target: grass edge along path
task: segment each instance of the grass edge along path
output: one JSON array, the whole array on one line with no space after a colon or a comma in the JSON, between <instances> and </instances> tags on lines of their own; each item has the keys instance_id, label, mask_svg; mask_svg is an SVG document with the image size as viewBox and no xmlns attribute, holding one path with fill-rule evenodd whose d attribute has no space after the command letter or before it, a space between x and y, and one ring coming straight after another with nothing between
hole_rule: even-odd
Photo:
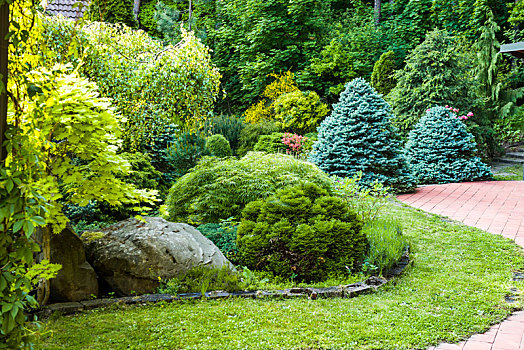
<instances>
[{"instance_id":1,"label":"grass edge along path","mask_svg":"<svg viewBox=\"0 0 524 350\"><path fill-rule=\"evenodd\" d=\"M404 233L411 240L413 266L394 282L375 293L351 299L297 300L266 300L232 299L212 301L198 301L103 309L68 317L53 317L47 323L49 332L43 335L36 345L37 349L325 349L423 349L442 342L456 342L483 331L507 317L512 311L521 308L523 303L520 295L515 297L516 303L509 304L504 300L512 288L523 289L523 283L512 281L513 271L524 270L524 259L521 248L508 239L454 222L446 222L438 216L405 206L390 204L383 213L400 219Z\"/></svg>"}]
</instances>

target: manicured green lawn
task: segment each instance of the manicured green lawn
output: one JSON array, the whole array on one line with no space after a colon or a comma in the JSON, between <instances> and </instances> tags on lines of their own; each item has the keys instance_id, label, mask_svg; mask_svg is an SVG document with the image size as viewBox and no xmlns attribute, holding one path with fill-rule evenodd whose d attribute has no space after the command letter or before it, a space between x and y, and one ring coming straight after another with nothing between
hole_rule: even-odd
<instances>
[{"instance_id":1,"label":"manicured green lawn","mask_svg":"<svg viewBox=\"0 0 524 350\"><path fill-rule=\"evenodd\" d=\"M37 349L402 349L425 348L443 341L456 342L478 332L486 331L489 326L502 320L514 309L522 306L521 297L513 304L506 304L505 297L512 287L522 289L523 283L511 281L513 271L524 269L524 260L520 248L507 239L456 223L444 222L440 217L392 204L385 209L386 215L400 216L405 235L412 241L414 264L400 279L375 293L352 299L303 300L251 300L237 299L172 303L99 310L74 316L53 318L47 325L51 332L41 337L36 345Z\"/></svg>"}]
</instances>

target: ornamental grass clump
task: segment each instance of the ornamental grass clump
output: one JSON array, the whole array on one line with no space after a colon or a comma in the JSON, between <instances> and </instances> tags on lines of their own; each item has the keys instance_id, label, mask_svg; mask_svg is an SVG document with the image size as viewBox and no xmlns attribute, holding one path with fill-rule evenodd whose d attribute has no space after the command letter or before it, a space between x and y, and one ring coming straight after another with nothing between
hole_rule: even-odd
<instances>
[{"instance_id":1,"label":"ornamental grass clump","mask_svg":"<svg viewBox=\"0 0 524 350\"><path fill-rule=\"evenodd\" d=\"M328 191L313 183L305 183L279 190L275 195L263 200L259 200L249 203L242 213L242 219L238 228L237 243L239 251L238 255L240 263L253 270L269 271L275 275L307 282L318 281L334 276L345 275L362 260L367 243L365 235L362 231L362 222L353 211L349 210L343 199L329 195Z\"/></svg>"},{"instance_id":2,"label":"ornamental grass clump","mask_svg":"<svg viewBox=\"0 0 524 350\"><path fill-rule=\"evenodd\" d=\"M415 187L415 183L407 168L398 137L390 123L392 115L389 105L385 102L381 96L362 79L357 78L347 84L345 90L340 97L339 103L335 104L331 115L322 122L319 128L318 140L315 144L309 159L327 173L341 177L351 177L359 171L363 173L361 183L371 185L376 179L397 192L409 192Z\"/></svg>"},{"instance_id":3,"label":"ornamental grass clump","mask_svg":"<svg viewBox=\"0 0 524 350\"><path fill-rule=\"evenodd\" d=\"M490 179L492 175L488 166L481 161L476 155L477 150L473 135L467 131L464 122L447 107L433 107L426 112L410 133L405 147L407 160L413 176L422 184L473 181Z\"/></svg>"},{"instance_id":4,"label":"ornamental grass clump","mask_svg":"<svg viewBox=\"0 0 524 350\"><path fill-rule=\"evenodd\" d=\"M369 242L365 265L369 267L371 271L380 274L389 270L398 262L409 247L407 238L402 235L402 228L398 220L391 218L380 218L365 225L363 230Z\"/></svg>"}]
</instances>

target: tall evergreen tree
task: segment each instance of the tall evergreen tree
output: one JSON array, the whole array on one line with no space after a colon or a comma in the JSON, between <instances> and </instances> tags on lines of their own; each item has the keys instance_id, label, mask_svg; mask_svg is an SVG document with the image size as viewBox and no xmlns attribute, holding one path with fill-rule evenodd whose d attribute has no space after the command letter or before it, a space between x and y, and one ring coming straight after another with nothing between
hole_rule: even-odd
<instances>
[{"instance_id":1,"label":"tall evergreen tree","mask_svg":"<svg viewBox=\"0 0 524 350\"><path fill-rule=\"evenodd\" d=\"M406 136L427 109L436 105L451 104L460 109L470 109L475 102L474 89L474 81L470 78L468 62L465 56L460 53L454 40L445 30L434 30L427 35L425 41L420 44L407 56L405 68L397 73L398 83L388 96L388 100L392 105L395 116L394 125L398 127L401 133Z\"/></svg>"},{"instance_id":2,"label":"tall evergreen tree","mask_svg":"<svg viewBox=\"0 0 524 350\"><path fill-rule=\"evenodd\" d=\"M447 108L438 106L428 110L411 132L405 147L407 160L412 173L419 183L442 183L471 181L489 179L491 175L489 167L481 161L479 157L475 156L477 150L473 135L467 131L464 123L453 113Z\"/></svg>"},{"instance_id":3,"label":"tall evergreen tree","mask_svg":"<svg viewBox=\"0 0 524 350\"><path fill-rule=\"evenodd\" d=\"M319 128L318 140L309 159L327 173L343 177L350 177L360 170L363 174L362 183L369 184L375 180L379 181L399 192L406 192L412 190L415 184L407 169L398 138L390 122L392 116L390 107L376 91L363 79L357 78L347 84L341 95L338 103L334 105L332 114L323 121Z\"/></svg>"},{"instance_id":4,"label":"tall evergreen tree","mask_svg":"<svg viewBox=\"0 0 524 350\"><path fill-rule=\"evenodd\" d=\"M485 13L486 20L483 26L479 30L480 36L474 47L477 52L477 63L475 66L475 75L478 83L477 90L481 105L474 121L481 127L475 129L475 136L478 144L487 158L491 158L495 155L497 146L493 129L494 126L497 122L517 113L517 100L524 95L523 88L513 89L509 86L509 81L499 75L499 69L502 65L502 58L500 52L500 45L496 36L499 31L499 27L490 8L486 6L483 9Z\"/></svg>"}]
</instances>

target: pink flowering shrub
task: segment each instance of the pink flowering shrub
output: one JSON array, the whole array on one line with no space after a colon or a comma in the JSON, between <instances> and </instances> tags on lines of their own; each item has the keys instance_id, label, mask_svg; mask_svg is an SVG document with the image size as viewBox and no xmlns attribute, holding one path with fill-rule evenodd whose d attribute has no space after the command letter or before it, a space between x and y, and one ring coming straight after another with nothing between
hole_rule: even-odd
<instances>
[{"instance_id":1,"label":"pink flowering shrub","mask_svg":"<svg viewBox=\"0 0 524 350\"><path fill-rule=\"evenodd\" d=\"M474 115L472 112L468 112L466 115L462 115L458 117L458 119L463 120L467 120ZM451 107L447 105L446 104L445 108L454 113L457 115L458 115L460 110L456 108Z\"/></svg>"},{"instance_id":2,"label":"pink flowering shrub","mask_svg":"<svg viewBox=\"0 0 524 350\"><path fill-rule=\"evenodd\" d=\"M307 137L296 134L285 132L282 138L282 143L287 146L286 153L291 155L298 156L305 153L310 151L312 147L312 141Z\"/></svg>"}]
</instances>

